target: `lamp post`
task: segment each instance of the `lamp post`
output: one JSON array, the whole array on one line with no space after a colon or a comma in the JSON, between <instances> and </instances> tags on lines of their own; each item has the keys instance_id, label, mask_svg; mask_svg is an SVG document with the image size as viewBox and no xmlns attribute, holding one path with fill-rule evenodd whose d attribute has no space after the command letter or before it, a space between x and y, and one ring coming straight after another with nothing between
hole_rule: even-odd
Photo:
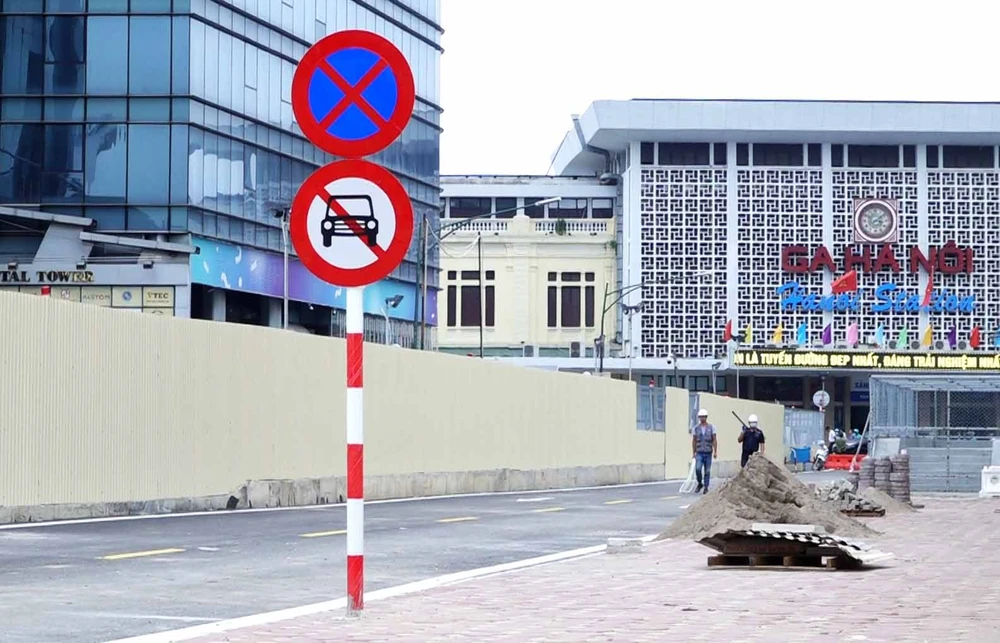
<instances>
[{"instance_id":1,"label":"lamp post","mask_svg":"<svg viewBox=\"0 0 1000 643\"><path fill-rule=\"evenodd\" d=\"M597 341L600 353L598 372L603 372L603 364L605 352L606 339L604 334L606 313L627 295L646 286L680 282L692 278L709 275L712 271L701 271L695 273L660 279L656 281L629 285L615 290L609 290L610 284L606 283L603 301L599 336ZM616 296L609 304L608 301L610 296Z\"/></svg>"},{"instance_id":2,"label":"lamp post","mask_svg":"<svg viewBox=\"0 0 1000 643\"><path fill-rule=\"evenodd\" d=\"M288 329L289 291L289 278L288 274L289 260L289 209L286 207L273 210L273 216L280 220L282 234L283 256L283 318L282 325L283 329Z\"/></svg>"},{"instance_id":3,"label":"lamp post","mask_svg":"<svg viewBox=\"0 0 1000 643\"><path fill-rule=\"evenodd\" d=\"M385 344L390 345L390 319L386 308L396 309L405 297L401 294L398 294L391 297L386 298L382 307L382 311L385 321Z\"/></svg>"},{"instance_id":4,"label":"lamp post","mask_svg":"<svg viewBox=\"0 0 1000 643\"><path fill-rule=\"evenodd\" d=\"M641 301L634 305L622 304L623 312L627 317L630 330L629 333L628 345L629 349L628 358L628 378L631 382L632 372L632 361L634 354L634 343L631 331L631 315L636 312L641 312L644 303ZM602 350L603 348L603 341L602 343Z\"/></svg>"},{"instance_id":5,"label":"lamp post","mask_svg":"<svg viewBox=\"0 0 1000 643\"><path fill-rule=\"evenodd\" d=\"M485 219L522 210L527 207L547 204L560 201L562 197L549 197L524 206L518 206L467 217L441 224L438 233L432 241L428 240L428 223L426 213L421 222L423 240L421 246L421 250L418 260L418 286L417 290L423 293L419 306L420 348L424 348L426 317L423 308L426 303L427 277L427 260L429 252L434 248L439 246L445 239L474 221ZM482 268L480 255L480 274ZM481 245L481 234L479 241Z\"/></svg>"}]
</instances>

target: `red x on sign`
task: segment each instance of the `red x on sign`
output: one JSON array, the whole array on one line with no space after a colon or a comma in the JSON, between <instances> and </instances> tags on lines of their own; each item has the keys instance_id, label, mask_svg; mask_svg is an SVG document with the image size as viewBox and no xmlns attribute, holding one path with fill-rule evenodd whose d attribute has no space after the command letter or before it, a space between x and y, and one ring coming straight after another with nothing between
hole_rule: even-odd
<instances>
[{"instance_id":1,"label":"red x on sign","mask_svg":"<svg viewBox=\"0 0 1000 643\"><path fill-rule=\"evenodd\" d=\"M404 56L391 42L376 34L364 31L341 31L322 39L306 52L295 71L292 84L292 107L297 121L304 134L316 145L330 154L347 158L355 158L376 153L389 145L399 137L411 117L415 98L415 90L412 72Z\"/></svg>"}]
</instances>

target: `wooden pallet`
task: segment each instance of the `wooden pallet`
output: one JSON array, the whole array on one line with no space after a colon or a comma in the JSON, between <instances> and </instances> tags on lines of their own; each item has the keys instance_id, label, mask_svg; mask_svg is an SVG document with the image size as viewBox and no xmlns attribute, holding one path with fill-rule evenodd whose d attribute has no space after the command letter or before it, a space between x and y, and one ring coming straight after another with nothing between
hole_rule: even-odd
<instances>
[{"instance_id":1,"label":"wooden pallet","mask_svg":"<svg viewBox=\"0 0 1000 643\"><path fill-rule=\"evenodd\" d=\"M856 569L862 566L858 562L846 556L799 555L795 556L754 555L747 556L734 555L716 555L708 558L708 567L741 567L764 568L803 568L837 570L842 569Z\"/></svg>"},{"instance_id":2,"label":"wooden pallet","mask_svg":"<svg viewBox=\"0 0 1000 643\"><path fill-rule=\"evenodd\" d=\"M883 509L869 510L841 509L841 513L851 517L883 517L886 512L884 508Z\"/></svg>"}]
</instances>

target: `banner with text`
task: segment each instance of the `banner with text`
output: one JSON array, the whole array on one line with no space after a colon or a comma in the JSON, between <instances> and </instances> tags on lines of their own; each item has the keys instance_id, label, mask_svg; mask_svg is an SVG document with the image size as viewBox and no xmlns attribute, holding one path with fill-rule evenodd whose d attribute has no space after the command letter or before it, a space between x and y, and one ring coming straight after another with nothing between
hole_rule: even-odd
<instances>
[{"instance_id":1,"label":"banner with text","mask_svg":"<svg viewBox=\"0 0 1000 643\"><path fill-rule=\"evenodd\" d=\"M740 350L735 352L733 366L743 368L780 369L860 370L899 371L955 371L1000 372L1000 354L987 355L955 352L873 352L851 351L822 351L764 349L760 350Z\"/></svg>"}]
</instances>

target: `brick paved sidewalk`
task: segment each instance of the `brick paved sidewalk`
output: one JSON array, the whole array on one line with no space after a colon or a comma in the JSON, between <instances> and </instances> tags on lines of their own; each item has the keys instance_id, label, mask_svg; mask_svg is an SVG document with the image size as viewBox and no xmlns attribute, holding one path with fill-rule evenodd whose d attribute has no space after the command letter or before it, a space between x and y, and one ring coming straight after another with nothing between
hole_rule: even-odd
<instances>
[{"instance_id":1,"label":"brick paved sidewalk","mask_svg":"<svg viewBox=\"0 0 1000 643\"><path fill-rule=\"evenodd\" d=\"M549 642L743 642L806 643L860 641L875 643L931 642L940 643L1000 641L1000 557L995 549L1000 531L1000 501L966 499L929 499L921 512L869 520L884 536L868 542L898 557L881 568L861 571L708 569L705 560L712 551L695 543L670 541L652 544L641 554L608 554L528 569L369 604L360 620L343 620L343 612L322 614L196 639L200 642L256 643L349 641L353 643L390 641Z\"/></svg>"}]
</instances>

